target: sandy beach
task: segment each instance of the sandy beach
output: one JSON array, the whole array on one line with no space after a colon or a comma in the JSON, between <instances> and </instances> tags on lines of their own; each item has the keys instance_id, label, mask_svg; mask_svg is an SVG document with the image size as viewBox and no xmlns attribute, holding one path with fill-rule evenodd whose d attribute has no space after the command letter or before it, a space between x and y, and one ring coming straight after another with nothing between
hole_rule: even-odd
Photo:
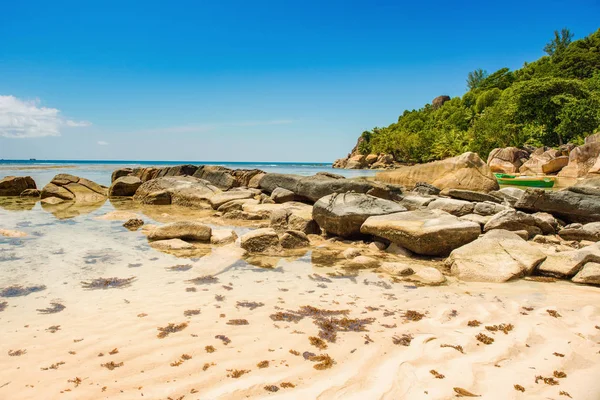
<instances>
[{"instance_id":1,"label":"sandy beach","mask_svg":"<svg viewBox=\"0 0 600 400\"><path fill-rule=\"evenodd\" d=\"M236 243L223 246L198 245L198 256L180 258L152 249L142 231L131 232L120 225L134 214L151 224L191 217L206 222L206 213L169 206L154 208L153 219L131 203L120 204L118 212L108 201L93 212L68 219L57 219L38 205L26 211L0 210L3 228L28 234L23 237L0 237L1 287L0 397L8 399L135 399L237 399L241 398L370 399L445 399L472 394L484 399L567 398L597 400L600 384L594 379L600 372L600 289L589 286L579 286L565 281L541 282L524 280L501 284L460 282L449 276L446 286L425 286L377 272L338 268L334 255L351 245L324 240L312 249L287 257L245 257ZM95 289L93 279L117 277L126 281L103 282ZM384 255L401 262L402 256ZM18 285L22 290L5 290Z\"/></svg>"}]
</instances>

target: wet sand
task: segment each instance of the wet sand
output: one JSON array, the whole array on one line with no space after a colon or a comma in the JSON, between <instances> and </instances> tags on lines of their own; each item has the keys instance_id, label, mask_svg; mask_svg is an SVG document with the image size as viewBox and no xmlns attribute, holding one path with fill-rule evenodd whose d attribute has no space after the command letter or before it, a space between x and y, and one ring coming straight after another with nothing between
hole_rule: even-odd
<instances>
[{"instance_id":1,"label":"wet sand","mask_svg":"<svg viewBox=\"0 0 600 400\"><path fill-rule=\"evenodd\" d=\"M170 207L137 208L129 202L107 202L84 212L63 214L42 209L39 203L20 207L15 201L0 204L0 228L28 234L22 237L0 237L0 375L0 398L13 399L241 399L283 398L298 399L447 399L469 392L483 399L516 399L565 398L597 400L600 396L600 289L566 282L539 282L523 280L504 284L464 283L450 278L447 285L435 287L421 286L372 271L350 271L337 268L333 255L350 245L322 241L318 247L289 257L244 257L236 243L224 246L197 245L196 254L184 259L152 249L142 231L131 232L121 226L124 219L136 214L148 224L158 224L181 218L220 223L205 212ZM95 278L135 278L123 287L86 288ZM240 236L251 227L234 227Z\"/></svg>"}]
</instances>

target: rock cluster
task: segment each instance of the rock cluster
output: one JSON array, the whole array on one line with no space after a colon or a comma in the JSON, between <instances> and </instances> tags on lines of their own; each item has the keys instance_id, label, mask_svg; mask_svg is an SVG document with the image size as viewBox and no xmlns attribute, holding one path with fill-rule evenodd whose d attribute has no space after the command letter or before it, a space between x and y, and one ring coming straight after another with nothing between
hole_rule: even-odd
<instances>
[{"instance_id":1,"label":"rock cluster","mask_svg":"<svg viewBox=\"0 0 600 400\"><path fill-rule=\"evenodd\" d=\"M40 194L44 203L59 203L65 201L73 201L79 203L100 203L106 200L108 192L106 187L89 180L68 174L59 174L54 177L50 183L43 187Z\"/></svg>"},{"instance_id":2,"label":"rock cluster","mask_svg":"<svg viewBox=\"0 0 600 400\"><path fill-rule=\"evenodd\" d=\"M0 179L0 196L19 196L23 194L23 196L31 196L31 191L37 189L35 182L30 176L20 177L12 176L8 176Z\"/></svg>"}]
</instances>

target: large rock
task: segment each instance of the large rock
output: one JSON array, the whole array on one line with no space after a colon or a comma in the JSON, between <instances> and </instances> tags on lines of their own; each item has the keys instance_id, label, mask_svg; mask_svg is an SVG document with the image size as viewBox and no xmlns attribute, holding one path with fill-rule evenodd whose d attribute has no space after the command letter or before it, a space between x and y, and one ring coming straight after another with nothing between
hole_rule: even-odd
<instances>
[{"instance_id":1,"label":"large rock","mask_svg":"<svg viewBox=\"0 0 600 400\"><path fill-rule=\"evenodd\" d=\"M281 236L280 241L281 246L286 249L294 249L308 247L310 242L307 236L304 232L293 230L288 230Z\"/></svg>"},{"instance_id":2,"label":"large rock","mask_svg":"<svg viewBox=\"0 0 600 400\"><path fill-rule=\"evenodd\" d=\"M133 169L131 168L121 168L114 171L113 172L111 176L111 183L115 182L115 181L121 177L128 176L133 174Z\"/></svg>"},{"instance_id":3,"label":"large rock","mask_svg":"<svg viewBox=\"0 0 600 400\"><path fill-rule=\"evenodd\" d=\"M72 200L77 202L90 203L98 203L104 201L107 196L107 188L86 179L67 174L58 174L53 178L51 182L44 187L41 192L41 198L45 199L54 197L63 200Z\"/></svg>"},{"instance_id":4,"label":"large rock","mask_svg":"<svg viewBox=\"0 0 600 400\"><path fill-rule=\"evenodd\" d=\"M361 234L361 226L369 217L374 216L383 215L406 211L406 209L398 204L391 201L360 193L348 193L340 194L334 193L318 200L314 205L312 214L313 218L322 229L329 233L343 237L353 237Z\"/></svg>"},{"instance_id":5,"label":"large rock","mask_svg":"<svg viewBox=\"0 0 600 400\"><path fill-rule=\"evenodd\" d=\"M134 200L143 204L162 205L172 204L190 207L203 208L212 208L210 200L215 194L222 193L219 189L205 181L191 176L168 176L154 179L143 183L137 190L134 196Z\"/></svg>"},{"instance_id":6,"label":"large rock","mask_svg":"<svg viewBox=\"0 0 600 400\"><path fill-rule=\"evenodd\" d=\"M417 210L386 215L369 217L361 227L361 233L373 235L387 239L418 254L434 256L447 255L453 250L474 240L480 235L481 229L478 223L463 220L440 210Z\"/></svg>"},{"instance_id":7,"label":"large rock","mask_svg":"<svg viewBox=\"0 0 600 400\"><path fill-rule=\"evenodd\" d=\"M295 193L287 189L282 188L280 187L276 187L271 194L271 198L275 203L279 203L279 204L296 200L296 196Z\"/></svg>"},{"instance_id":8,"label":"large rock","mask_svg":"<svg viewBox=\"0 0 600 400\"><path fill-rule=\"evenodd\" d=\"M278 188L282 188L293 192L296 196L296 198L313 203L325 196L335 193L345 193L349 192L364 193L370 194L376 197L388 199L399 198L402 192L402 188L394 185L387 185L363 179L341 179L321 174L317 174L313 176L303 176L286 174L268 173L260 181L260 188L270 193L274 191Z\"/></svg>"},{"instance_id":9,"label":"large rock","mask_svg":"<svg viewBox=\"0 0 600 400\"><path fill-rule=\"evenodd\" d=\"M596 244L578 250L568 251L558 253L550 255L547 258L538 268L539 273L546 275L562 278L569 278L575 275L581 270L582 266L589 262L600 262L600 247Z\"/></svg>"},{"instance_id":10,"label":"large rock","mask_svg":"<svg viewBox=\"0 0 600 400\"><path fill-rule=\"evenodd\" d=\"M492 194L485 193L472 191L468 190L452 189L446 189L440 194L447 196L457 199L462 200L474 202L485 202L502 203L503 199Z\"/></svg>"},{"instance_id":11,"label":"large rock","mask_svg":"<svg viewBox=\"0 0 600 400\"><path fill-rule=\"evenodd\" d=\"M306 205L306 207L301 207L281 208L273 211L270 215L270 227L279 232L290 230L300 231L306 234L318 234L322 231L312 216L313 207Z\"/></svg>"},{"instance_id":12,"label":"large rock","mask_svg":"<svg viewBox=\"0 0 600 400\"><path fill-rule=\"evenodd\" d=\"M28 189L35 189L37 188L34 180L30 176L20 177L11 176L7 176L0 180L0 196L20 196L22 192Z\"/></svg>"},{"instance_id":13,"label":"large rock","mask_svg":"<svg viewBox=\"0 0 600 400\"><path fill-rule=\"evenodd\" d=\"M221 206L231 201L238 200L252 199L254 196L254 192L246 190L237 190L235 191L229 191L215 194L211 197L209 201L211 205L214 209L218 209Z\"/></svg>"},{"instance_id":14,"label":"large rock","mask_svg":"<svg viewBox=\"0 0 600 400\"><path fill-rule=\"evenodd\" d=\"M206 180L215 186L221 189L226 190L236 187L246 187L257 188L260 180L265 173L263 171L256 169L249 170L243 169L237 169L233 170L222 166L211 166L205 165L199 167L194 174L195 177Z\"/></svg>"},{"instance_id":15,"label":"large rock","mask_svg":"<svg viewBox=\"0 0 600 400\"><path fill-rule=\"evenodd\" d=\"M129 197L133 196L138 188L142 185L142 181L138 177L132 176L123 176L118 178L113 182L108 191L109 197Z\"/></svg>"},{"instance_id":16,"label":"large rock","mask_svg":"<svg viewBox=\"0 0 600 400\"><path fill-rule=\"evenodd\" d=\"M439 96L438 96L432 100L432 106L435 110L436 109L440 108L443 104L451 99L450 96L446 95L441 95Z\"/></svg>"},{"instance_id":17,"label":"large rock","mask_svg":"<svg viewBox=\"0 0 600 400\"><path fill-rule=\"evenodd\" d=\"M419 182L426 182L435 186L441 189L459 189L488 192L499 189L498 182L490 169L485 162L481 160L477 154L469 152L456 157L424 164L404 167L392 171L380 172L375 175L379 181L403 185L409 188L413 188Z\"/></svg>"},{"instance_id":18,"label":"large rock","mask_svg":"<svg viewBox=\"0 0 600 400\"><path fill-rule=\"evenodd\" d=\"M465 281L502 282L529 275L533 272L536 266L546 258L545 254L526 242L515 233L503 230L494 230L474 241L453 251L446 261L453 275Z\"/></svg>"},{"instance_id":19,"label":"large rock","mask_svg":"<svg viewBox=\"0 0 600 400\"><path fill-rule=\"evenodd\" d=\"M542 147L533 152L530 159L523 164L519 169L520 173L528 175L544 175L558 172L568 164L569 160L569 156L563 156L560 151L553 149L545 151Z\"/></svg>"},{"instance_id":20,"label":"large rock","mask_svg":"<svg viewBox=\"0 0 600 400\"><path fill-rule=\"evenodd\" d=\"M241 247L251 253L269 253L278 252L281 248L279 242L279 238L276 232L270 228L259 229L253 230L245 234L241 238Z\"/></svg>"},{"instance_id":21,"label":"large rock","mask_svg":"<svg viewBox=\"0 0 600 400\"><path fill-rule=\"evenodd\" d=\"M457 216L461 216L469 214L473 212L474 208L474 204L468 201L445 198L439 198L431 202L426 207L431 210L436 209L442 210L450 214Z\"/></svg>"},{"instance_id":22,"label":"large rock","mask_svg":"<svg viewBox=\"0 0 600 400\"><path fill-rule=\"evenodd\" d=\"M366 157L366 156L361 154L357 154L349 158L346 164L345 168L348 169L362 169L366 167L367 166Z\"/></svg>"},{"instance_id":23,"label":"large rock","mask_svg":"<svg viewBox=\"0 0 600 400\"><path fill-rule=\"evenodd\" d=\"M586 176L590 172L598 173L598 170L600 166L599 158L600 154L600 141L596 140L600 136L600 132L585 139L587 143L582 146L577 147L570 152L569 157L568 165L561 170L558 175L559 177L578 178Z\"/></svg>"},{"instance_id":24,"label":"large rock","mask_svg":"<svg viewBox=\"0 0 600 400\"><path fill-rule=\"evenodd\" d=\"M600 285L600 263L594 262L590 262L585 264L582 268L572 279L573 282L578 283L596 285Z\"/></svg>"},{"instance_id":25,"label":"large rock","mask_svg":"<svg viewBox=\"0 0 600 400\"><path fill-rule=\"evenodd\" d=\"M600 241L600 222L594 222L583 225L579 228L571 227L566 227L558 232L560 237L565 240L584 240L596 242Z\"/></svg>"},{"instance_id":26,"label":"large rock","mask_svg":"<svg viewBox=\"0 0 600 400\"><path fill-rule=\"evenodd\" d=\"M500 230L515 231L527 231L531 239L536 235L544 233L538 225L542 223L542 221L538 221L534 216L520 211L512 210L505 210L493 216L484 226L484 232L500 229ZM554 232L545 232L548 234Z\"/></svg>"},{"instance_id":27,"label":"large rock","mask_svg":"<svg viewBox=\"0 0 600 400\"><path fill-rule=\"evenodd\" d=\"M600 196L590 194L578 193L579 190L584 188L571 187L567 190L555 191L548 191L541 189L528 189L515 204L515 208L531 211L540 211L550 213L568 222L595 222L600 221Z\"/></svg>"},{"instance_id":28,"label":"large rock","mask_svg":"<svg viewBox=\"0 0 600 400\"><path fill-rule=\"evenodd\" d=\"M210 241L212 229L208 226L201 223L190 221L180 221L156 227L148 233L148 240L153 241L171 239L177 239L193 241L208 242Z\"/></svg>"},{"instance_id":29,"label":"large rock","mask_svg":"<svg viewBox=\"0 0 600 400\"><path fill-rule=\"evenodd\" d=\"M508 147L506 148L497 148L492 150L489 155L487 162L492 172L511 174L519 172L519 169L529 157L529 153L527 151L513 147Z\"/></svg>"}]
</instances>

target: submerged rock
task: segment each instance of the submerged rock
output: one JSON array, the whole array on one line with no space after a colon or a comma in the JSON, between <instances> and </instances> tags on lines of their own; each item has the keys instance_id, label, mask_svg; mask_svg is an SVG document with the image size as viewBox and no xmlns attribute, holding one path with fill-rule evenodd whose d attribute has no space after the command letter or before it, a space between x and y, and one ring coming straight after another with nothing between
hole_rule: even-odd
<instances>
[{"instance_id":1,"label":"submerged rock","mask_svg":"<svg viewBox=\"0 0 600 400\"><path fill-rule=\"evenodd\" d=\"M183 250L194 249L194 245L191 244L180 239L169 239L165 240L159 240L149 243L152 247L158 250L166 251L171 250Z\"/></svg>"},{"instance_id":2,"label":"submerged rock","mask_svg":"<svg viewBox=\"0 0 600 400\"><path fill-rule=\"evenodd\" d=\"M144 221L138 218L134 218L127 220L123 225L123 227L127 228L128 230L135 231L144 225Z\"/></svg>"},{"instance_id":3,"label":"submerged rock","mask_svg":"<svg viewBox=\"0 0 600 400\"><path fill-rule=\"evenodd\" d=\"M0 196L20 196L25 190L30 189L37 189L34 179L29 176L22 177L10 176L6 176L0 180Z\"/></svg>"},{"instance_id":4,"label":"submerged rock","mask_svg":"<svg viewBox=\"0 0 600 400\"><path fill-rule=\"evenodd\" d=\"M25 189L22 193L21 191L20 197L32 197L36 198L40 197L41 193L42 192L38 189Z\"/></svg>"},{"instance_id":5,"label":"submerged rock","mask_svg":"<svg viewBox=\"0 0 600 400\"><path fill-rule=\"evenodd\" d=\"M418 254L434 256L446 255L456 248L464 245L476 239L481 232L480 224L474 222L466 221L440 210L417 210L386 215L369 217L361 227L361 233L373 235L387 239Z\"/></svg>"},{"instance_id":6,"label":"submerged rock","mask_svg":"<svg viewBox=\"0 0 600 400\"><path fill-rule=\"evenodd\" d=\"M261 228L248 232L241 237L241 247L251 253L270 253L279 252L281 249L278 236L274 229L268 228Z\"/></svg>"},{"instance_id":7,"label":"submerged rock","mask_svg":"<svg viewBox=\"0 0 600 400\"><path fill-rule=\"evenodd\" d=\"M148 240L152 241L170 239L180 239L185 240L206 242L210 241L212 230L210 227L201 223L189 221L180 221L156 227L148 233Z\"/></svg>"},{"instance_id":8,"label":"submerged rock","mask_svg":"<svg viewBox=\"0 0 600 400\"><path fill-rule=\"evenodd\" d=\"M53 197L64 200L72 200L77 202L90 203L94 203L103 202L107 196L107 188L87 179L67 174L58 174L53 178L51 182L44 187L41 192L41 198L44 199Z\"/></svg>"},{"instance_id":9,"label":"submerged rock","mask_svg":"<svg viewBox=\"0 0 600 400\"><path fill-rule=\"evenodd\" d=\"M210 240L211 244L221 245L235 242L237 240L238 236L233 230L229 229L212 229L211 236Z\"/></svg>"},{"instance_id":10,"label":"submerged rock","mask_svg":"<svg viewBox=\"0 0 600 400\"><path fill-rule=\"evenodd\" d=\"M405 211L407 210L397 203L361 193L351 193L337 194L338 193L326 196L318 200L313 207L312 216L319 226L328 233L343 237L352 237L361 234L361 226L369 217L373 216L389 214Z\"/></svg>"},{"instance_id":11,"label":"submerged rock","mask_svg":"<svg viewBox=\"0 0 600 400\"><path fill-rule=\"evenodd\" d=\"M288 230L281 236L280 243L283 248L288 249L294 249L308 247L310 243L309 239L305 233L300 231Z\"/></svg>"},{"instance_id":12,"label":"submerged rock","mask_svg":"<svg viewBox=\"0 0 600 400\"><path fill-rule=\"evenodd\" d=\"M449 266L453 275L464 281L503 282L529 275L533 272L536 266L545 259L546 255L513 232L502 230L493 230L476 240L453 251L445 262Z\"/></svg>"}]
</instances>

